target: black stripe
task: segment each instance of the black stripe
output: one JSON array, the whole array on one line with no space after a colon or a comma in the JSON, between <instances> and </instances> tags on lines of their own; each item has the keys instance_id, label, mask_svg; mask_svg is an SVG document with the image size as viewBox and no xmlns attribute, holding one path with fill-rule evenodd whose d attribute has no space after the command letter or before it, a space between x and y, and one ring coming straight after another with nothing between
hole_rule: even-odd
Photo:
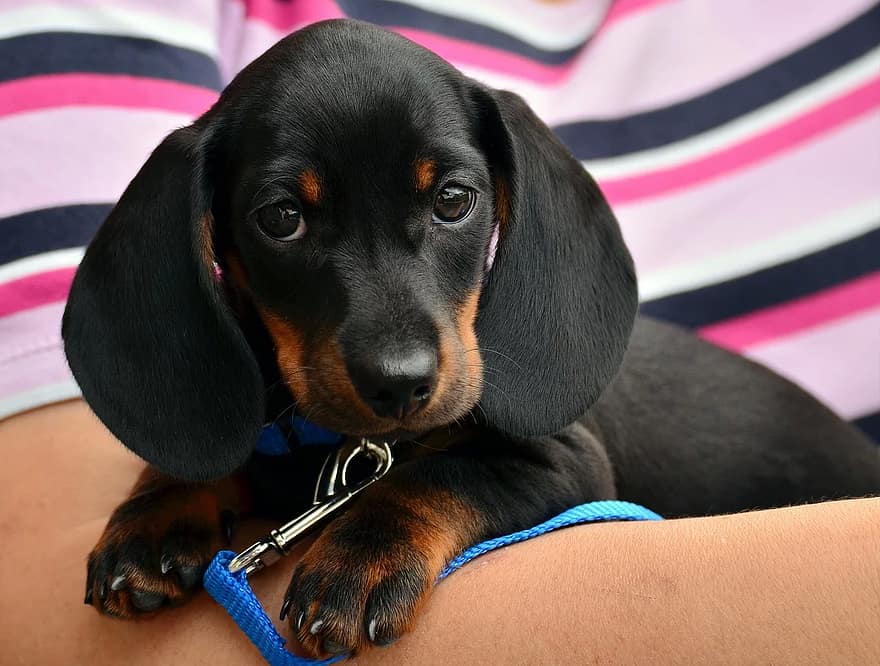
<instances>
[{"instance_id":1,"label":"black stripe","mask_svg":"<svg viewBox=\"0 0 880 666\"><path fill-rule=\"evenodd\" d=\"M821 251L738 278L702 288L642 303L641 309L643 313L693 328L700 327L788 301L846 282L880 269L880 222L878 228L864 235Z\"/></svg>"},{"instance_id":2,"label":"black stripe","mask_svg":"<svg viewBox=\"0 0 880 666\"><path fill-rule=\"evenodd\" d=\"M880 44L880 3L836 31L796 52L729 84L684 102L652 111L615 119L574 123L555 127L556 133L579 159L594 159L612 157L653 148L682 140L719 126L766 105L828 74L863 55Z\"/></svg>"},{"instance_id":3,"label":"black stripe","mask_svg":"<svg viewBox=\"0 0 880 666\"><path fill-rule=\"evenodd\" d=\"M40 75L79 72L132 75L172 80L217 90L222 87L218 65L208 56L194 51L147 39L128 37L72 33L37 33L0 40L0 81Z\"/></svg>"},{"instance_id":4,"label":"black stripe","mask_svg":"<svg viewBox=\"0 0 880 666\"><path fill-rule=\"evenodd\" d=\"M45 252L87 245L98 228L112 209L112 204L84 204L38 210L0 219L0 265L5 263Z\"/></svg>"},{"instance_id":5,"label":"black stripe","mask_svg":"<svg viewBox=\"0 0 880 666\"><path fill-rule=\"evenodd\" d=\"M853 422L855 426L859 428L869 436L875 443L880 444L880 412L875 412L875 413L859 418Z\"/></svg>"},{"instance_id":6,"label":"black stripe","mask_svg":"<svg viewBox=\"0 0 880 666\"><path fill-rule=\"evenodd\" d=\"M403 3L384 0L337 0L338 5L348 17L362 20L388 27L398 27L418 29L457 39L464 40L516 54L546 65L562 65L574 58L586 42L579 44L572 48L559 51L542 49L521 40L507 33L476 23L429 11Z\"/></svg>"}]
</instances>

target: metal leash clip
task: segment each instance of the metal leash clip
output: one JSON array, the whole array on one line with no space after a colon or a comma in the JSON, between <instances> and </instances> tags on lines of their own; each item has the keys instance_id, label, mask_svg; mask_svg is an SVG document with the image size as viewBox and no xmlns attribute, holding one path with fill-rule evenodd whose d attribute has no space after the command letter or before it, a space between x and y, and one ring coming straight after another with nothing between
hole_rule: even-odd
<instances>
[{"instance_id":1,"label":"metal leash clip","mask_svg":"<svg viewBox=\"0 0 880 666\"><path fill-rule=\"evenodd\" d=\"M244 570L247 575L271 565L287 554L295 540L309 530L326 517L339 509L360 492L380 479L390 470L393 461L390 443L384 442L378 444L364 438L346 454L349 447L344 445L326 459L316 485L312 507L295 519L272 531L231 560L227 568L232 573ZM361 455L374 461L376 469L369 475L349 486L349 466Z\"/></svg>"}]
</instances>

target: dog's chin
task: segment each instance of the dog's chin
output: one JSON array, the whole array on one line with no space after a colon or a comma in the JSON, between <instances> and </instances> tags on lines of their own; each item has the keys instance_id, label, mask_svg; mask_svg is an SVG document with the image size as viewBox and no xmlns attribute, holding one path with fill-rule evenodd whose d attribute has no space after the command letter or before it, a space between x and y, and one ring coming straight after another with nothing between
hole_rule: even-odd
<instances>
[{"instance_id":1,"label":"dog's chin","mask_svg":"<svg viewBox=\"0 0 880 666\"><path fill-rule=\"evenodd\" d=\"M378 441L405 441L417 438L432 430L448 426L465 416L475 407L477 400L460 403L451 408L447 406L435 408L430 407L406 419L366 418L326 406L322 409L314 408L314 422L323 428L352 437L362 437Z\"/></svg>"}]
</instances>

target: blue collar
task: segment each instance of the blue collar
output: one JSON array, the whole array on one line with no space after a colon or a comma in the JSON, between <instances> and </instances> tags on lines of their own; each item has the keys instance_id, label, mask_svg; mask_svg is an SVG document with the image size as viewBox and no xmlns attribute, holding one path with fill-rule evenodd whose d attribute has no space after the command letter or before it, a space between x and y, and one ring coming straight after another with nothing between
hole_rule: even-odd
<instances>
[{"instance_id":1,"label":"blue collar","mask_svg":"<svg viewBox=\"0 0 880 666\"><path fill-rule=\"evenodd\" d=\"M292 448L297 445L307 446L318 445L339 445L344 439L343 435L325 429L295 414L290 418L281 418L264 426L259 437L256 447L257 452L264 455L284 455L290 453Z\"/></svg>"}]
</instances>

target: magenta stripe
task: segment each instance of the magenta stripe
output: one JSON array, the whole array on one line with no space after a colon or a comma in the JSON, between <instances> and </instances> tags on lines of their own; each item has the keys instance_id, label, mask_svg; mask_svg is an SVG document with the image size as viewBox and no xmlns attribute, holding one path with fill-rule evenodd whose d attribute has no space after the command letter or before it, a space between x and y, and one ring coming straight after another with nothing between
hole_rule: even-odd
<instances>
[{"instance_id":1,"label":"magenta stripe","mask_svg":"<svg viewBox=\"0 0 880 666\"><path fill-rule=\"evenodd\" d=\"M67 107L61 109L30 112L0 118L0 144L4 152L0 165L0 218L25 211L81 203L111 203L116 201L131 179L153 150L169 132L188 123L192 115L155 111L94 107L87 108Z\"/></svg>"},{"instance_id":2,"label":"magenta stripe","mask_svg":"<svg viewBox=\"0 0 880 666\"><path fill-rule=\"evenodd\" d=\"M723 178L661 197L617 206L615 210L642 277L647 278L657 272L705 262L715 257L732 253L747 253L756 245L820 223L827 224L848 208L878 200L877 175L880 171L880 151L864 149L875 144L880 133L880 111L876 111L826 134L796 151L791 151ZM846 165L845 169L828 169L830 164ZM880 211L878 207L876 219L880 223ZM671 244L670 239L682 240Z\"/></svg>"},{"instance_id":3,"label":"magenta stripe","mask_svg":"<svg viewBox=\"0 0 880 666\"><path fill-rule=\"evenodd\" d=\"M607 29L607 27L622 19L627 18L639 12L653 9L659 6L676 0L612 0L611 6L600 28L600 31Z\"/></svg>"},{"instance_id":4,"label":"magenta stripe","mask_svg":"<svg viewBox=\"0 0 880 666\"><path fill-rule=\"evenodd\" d=\"M795 381L821 399L846 418L856 418L880 409L880 307L867 311L764 344L749 348L745 354Z\"/></svg>"},{"instance_id":5,"label":"magenta stripe","mask_svg":"<svg viewBox=\"0 0 880 666\"><path fill-rule=\"evenodd\" d=\"M39 76L0 83L0 116L26 112L40 109L70 106L96 106L162 110L196 116L207 110L218 98L217 92L209 89L171 81L122 75L82 74L76 73Z\"/></svg>"},{"instance_id":6,"label":"magenta stripe","mask_svg":"<svg viewBox=\"0 0 880 666\"><path fill-rule=\"evenodd\" d=\"M832 288L818 292L791 302L768 308L703 328L699 334L708 340L732 350L741 352L747 348L789 335L848 316L863 310L868 310L880 306L880 271ZM878 344L880 344L880 331L878 331Z\"/></svg>"},{"instance_id":7,"label":"magenta stripe","mask_svg":"<svg viewBox=\"0 0 880 666\"><path fill-rule=\"evenodd\" d=\"M613 205L653 197L698 185L769 158L778 153L789 150L857 117L880 105L880 76L850 92L777 127L759 134L739 144L683 165L637 176L602 182L602 189Z\"/></svg>"},{"instance_id":8,"label":"magenta stripe","mask_svg":"<svg viewBox=\"0 0 880 666\"><path fill-rule=\"evenodd\" d=\"M275 0L243 0L245 5L245 14L248 19L256 19L265 23L277 30L286 33L304 25L331 18L342 18L346 16L333 0L310 0L306 2L288 2L282 3Z\"/></svg>"},{"instance_id":9,"label":"magenta stripe","mask_svg":"<svg viewBox=\"0 0 880 666\"><path fill-rule=\"evenodd\" d=\"M576 63L576 58L563 65L547 65L513 53L417 29L393 27L396 32L433 51L445 59L459 65L479 67L548 84L560 82L568 77Z\"/></svg>"},{"instance_id":10,"label":"magenta stripe","mask_svg":"<svg viewBox=\"0 0 880 666\"><path fill-rule=\"evenodd\" d=\"M63 268L29 276L0 285L0 317L47 304L52 302L66 300L76 268Z\"/></svg>"}]
</instances>

